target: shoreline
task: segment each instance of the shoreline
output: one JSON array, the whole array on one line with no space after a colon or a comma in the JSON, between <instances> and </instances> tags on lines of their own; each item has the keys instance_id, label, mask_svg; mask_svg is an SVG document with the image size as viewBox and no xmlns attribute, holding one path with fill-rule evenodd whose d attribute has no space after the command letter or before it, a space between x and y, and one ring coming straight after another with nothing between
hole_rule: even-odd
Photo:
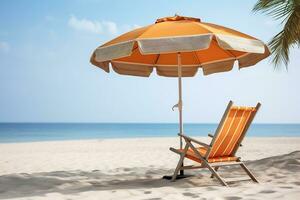
<instances>
[{"instance_id":1,"label":"shoreline","mask_svg":"<svg viewBox=\"0 0 300 200\"><path fill-rule=\"evenodd\" d=\"M116 138L118 137L96 138L89 138L83 139L85 138L75 139L63 139L43 140L38 140L18 141L11 141L13 142L7 141L0 141L0 145L3 144L13 144L32 143L40 143L49 142L68 142L89 141L108 140L128 140L147 139L160 139L158 138L167 139L171 139L178 138L179 141L179 136L174 135L174 137L169 136L165 136L161 135L163 136L154 136L134 137L124 137ZM300 138L300 134L299 136L293 136L289 135L285 136L276 136L278 135L270 136L254 136L252 135L248 136L246 135L247 138L262 138L260 139L267 138L279 138L277 139L283 138L287 138L294 139L292 138L298 139ZM205 136L197 135L199 136L191 134L193 135L190 136L197 138L206 138Z\"/></svg>"}]
</instances>

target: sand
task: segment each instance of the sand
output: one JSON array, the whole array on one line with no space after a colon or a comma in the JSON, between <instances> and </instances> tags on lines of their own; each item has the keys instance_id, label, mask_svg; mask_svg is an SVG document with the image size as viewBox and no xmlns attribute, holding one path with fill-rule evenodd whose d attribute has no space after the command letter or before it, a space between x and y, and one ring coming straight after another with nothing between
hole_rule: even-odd
<instances>
[{"instance_id":1,"label":"sand","mask_svg":"<svg viewBox=\"0 0 300 200\"><path fill-rule=\"evenodd\" d=\"M169 146L178 147L178 138L173 138L110 139L100 140L60 141L0 144L0 199L114 199L128 199L132 200L139 199L147 200L179 199L300 199L300 137L272 137L260 138L250 137L246 138L238 153L243 159L259 180L261 184L256 184L250 181L238 182L226 187L221 186L216 179L211 179L209 171L204 169L200 170L186 171L194 176L174 182L162 179L162 175L171 175L177 163L179 156L168 150ZM245 176L242 170L236 169L225 169L220 171L221 175L225 177L238 175ZM197 138L203 141L208 141L208 138Z\"/></svg>"}]
</instances>

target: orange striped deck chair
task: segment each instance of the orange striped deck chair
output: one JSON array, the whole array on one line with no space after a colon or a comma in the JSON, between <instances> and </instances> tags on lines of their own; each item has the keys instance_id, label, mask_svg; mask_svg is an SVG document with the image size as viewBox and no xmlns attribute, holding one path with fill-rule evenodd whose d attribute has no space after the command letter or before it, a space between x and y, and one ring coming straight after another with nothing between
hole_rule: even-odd
<instances>
[{"instance_id":1,"label":"orange striped deck chair","mask_svg":"<svg viewBox=\"0 0 300 200\"><path fill-rule=\"evenodd\" d=\"M213 138L209 144L204 143L183 134L177 134L185 140L185 147L181 149L170 148L170 150L180 155L180 158L174 173L172 177L172 181L175 181L179 171L187 169L208 168L212 174L211 173L211 178L215 177L220 181L222 185L227 186L231 182L247 180L252 180L258 183L258 181L245 165L240 158L236 156L236 152L241 145L243 139L261 104L259 102L256 107L249 107L233 106L233 102L230 101L218 127L214 135L208 135ZM237 178L225 179L220 176L218 172L219 167L226 166L233 166L238 165L245 171L248 176L246 178ZM183 166L183 162L185 158L195 161L198 165Z\"/></svg>"}]
</instances>

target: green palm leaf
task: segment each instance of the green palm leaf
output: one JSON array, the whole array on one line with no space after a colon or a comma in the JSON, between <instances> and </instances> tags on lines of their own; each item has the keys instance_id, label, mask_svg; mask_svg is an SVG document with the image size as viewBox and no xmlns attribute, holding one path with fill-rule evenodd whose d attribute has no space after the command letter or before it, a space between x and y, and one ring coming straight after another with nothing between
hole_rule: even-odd
<instances>
[{"instance_id":1,"label":"green palm leaf","mask_svg":"<svg viewBox=\"0 0 300 200\"><path fill-rule=\"evenodd\" d=\"M276 68L283 63L287 67L289 60L289 49L297 45L300 46L300 0L259 0L254 7L253 10L255 12L259 11L268 15L272 17L276 20L280 20L283 25L283 30L274 36L269 43L270 49L273 55L272 63L273 62Z\"/></svg>"}]
</instances>

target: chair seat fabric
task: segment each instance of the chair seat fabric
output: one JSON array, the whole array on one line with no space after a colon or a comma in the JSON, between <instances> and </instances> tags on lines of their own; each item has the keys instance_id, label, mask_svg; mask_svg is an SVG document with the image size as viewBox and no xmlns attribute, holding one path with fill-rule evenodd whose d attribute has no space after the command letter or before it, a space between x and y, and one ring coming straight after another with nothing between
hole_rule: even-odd
<instances>
[{"instance_id":1,"label":"chair seat fabric","mask_svg":"<svg viewBox=\"0 0 300 200\"><path fill-rule=\"evenodd\" d=\"M220 157L216 157L208 158L208 160L206 160L210 163L219 162L226 162L235 161L239 158L238 157L232 156L224 156ZM199 163L203 162L197 156L191 148L189 148L185 156L185 157ZM196 148L200 155L204 157L207 151L208 150L204 147L198 147L200 148ZM181 152L183 152L183 149L177 149Z\"/></svg>"}]
</instances>

